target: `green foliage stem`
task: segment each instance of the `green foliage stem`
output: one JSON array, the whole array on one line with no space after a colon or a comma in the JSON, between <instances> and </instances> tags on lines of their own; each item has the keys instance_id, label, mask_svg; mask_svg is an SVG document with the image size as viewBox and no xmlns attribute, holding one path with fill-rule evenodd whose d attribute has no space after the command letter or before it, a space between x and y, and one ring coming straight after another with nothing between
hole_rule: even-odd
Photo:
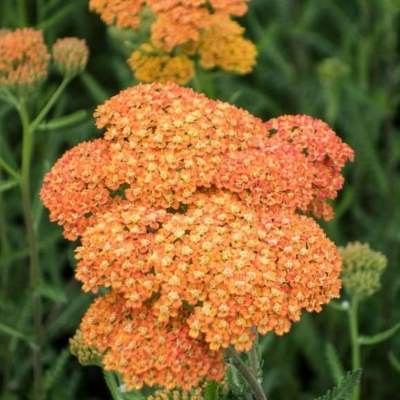
<instances>
[{"instance_id":1,"label":"green foliage stem","mask_svg":"<svg viewBox=\"0 0 400 400\"><path fill-rule=\"evenodd\" d=\"M249 385L254 396L256 400L268 400L262 388L258 379L241 358L239 354L235 350L231 345L226 351L228 358L228 362L236 368L247 382Z\"/></svg>"},{"instance_id":2,"label":"green foliage stem","mask_svg":"<svg viewBox=\"0 0 400 400\"><path fill-rule=\"evenodd\" d=\"M40 281L39 260L36 236L33 221L30 188L30 169L33 140L33 129L29 122L28 111L24 102L21 100L18 110L22 124L23 134L22 160L20 185L22 200L25 225L29 251L29 259L30 283L32 287L36 287ZM35 341L38 346L32 349L33 360L34 382L34 399L38 400L42 398L42 358L41 353L42 331L42 310L41 297L34 292L32 296L32 301L34 325L34 331Z\"/></svg>"},{"instance_id":3,"label":"green foliage stem","mask_svg":"<svg viewBox=\"0 0 400 400\"><path fill-rule=\"evenodd\" d=\"M330 391L329 391L323 396L317 398L313 400L344 400L348 399L352 389L358 386L360 381L362 371L359 369L348 373L345 378L343 378L339 384L334 388Z\"/></svg>"},{"instance_id":4,"label":"green foliage stem","mask_svg":"<svg viewBox=\"0 0 400 400\"><path fill-rule=\"evenodd\" d=\"M360 359L360 348L358 328L358 304L359 300L357 296L353 296L350 305L348 312L349 320L350 334L352 353L352 371L359 370L361 362ZM360 387L358 383L353 389L351 400L359 400L360 396Z\"/></svg>"}]
</instances>

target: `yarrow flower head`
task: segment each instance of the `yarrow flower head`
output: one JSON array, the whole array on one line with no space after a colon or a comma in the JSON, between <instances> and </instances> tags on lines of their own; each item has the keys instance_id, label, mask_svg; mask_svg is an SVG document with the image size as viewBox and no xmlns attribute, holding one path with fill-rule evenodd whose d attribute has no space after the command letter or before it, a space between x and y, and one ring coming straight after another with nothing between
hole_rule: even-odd
<instances>
[{"instance_id":1,"label":"yarrow flower head","mask_svg":"<svg viewBox=\"0 0 400 400\"><path fill-rule=\"evenodd\" d=\"M251 72L254 66L257 53L256 48L253 43L243 37L244 29L230 17L242 16L247 10L247 0L216 0L212 1L200 0L166 0L162 1L156 0L139 1L135 0L91 0L89 4L91 10L98 12L106 23L110 25L114 24L118 27L137 30L141 32L140 37L146 38L132 54L128 62L139 81L148 82L156 81L161 82L173 81L179 84L186 84L194 75L194 63L199 59L200 66L206 69L218 67L224 70L244 74Z\"/></svg>"},{"instance_id":2,"label":"yarrow flower head","mask_svg":"<svg viewBox=\"0 0 400 400\"><path fill-rule=\"evenodd\" d=\"M138 80L146 82L150 82L157 81L162 83L166 83L171 80L178 84L182 85L189 81L194 74L194 62L186 54L170 55L160 55L155 48L147 44L143 44L137 51L134 51L128 61L128 63L133 70L135 70L135 75Z\"/></svg>"},{"instance_id":3,"label":"yarrow flower head","mask_svg":"<svg viewBox=\"0 0 400 400\"><path fill-rule=\"evenodd\" d=\"M0 30L0 87L5 86L20 95L25 95L33 92L37 90L47 77L48 71L48 66L50 59L50 55L44 42L42 31L38 31L31 28L24 28L13 31L5 30Z\"/></svg>"},{"instance_id":4,"label":"yarrow flower head","mask_svg":"<svg viewBox=\"0 0 400 400\"><path fill-rule=\"evenodd\" d=\"M54 44L52 50L53 61L57 69L62 75L72 77L84 71L87 63L89 51L85 41L74 37L58 39Z\"/></svg>"},{"instance_id":5,"label":"yarrow flower head","mask_svg":"<svg viewBox=\"0 0 400 400\"><path fill-rule=\"evenodd\" d=\"M342 277L344 289L351 296L356 296L359 298L364 298L370 296L379 290L381 286L380 282L380 278L387 265L387 259L382 253L372 250L368 243L362 244L358 241L353 243L348 243L346 247L339 249L340 253L343 258L343 264Z\"/></svg>"},{"instance_id":6,"label":"yarrow flower head","mask_svg":"<svg viewBox=\"0 0 400 400\"><path fill-rule=\"evenodd\" d=\"M80 330L83 343L103 353L103 365L122 374L127 387L156 384L172 389L179 386L187 389L204 379L220 379L224 370L222 350L232 345L238 351L249 351L256 335L274 331L279 335L289 331L292 322L300 319L302 310L320 311L322 305L339 296L341 260L338 250L309 215L331 217L326 200L335 197L343 182L340 170L353 153L324 122L305 116L284 116L265 123L243 110L170 83L165 85L156 83L149 85L139 85L121 92L96 109L97 127L105 129L104 137L91 142L82 143L66 153L45 177L40 197L50 212L50 218L63 226L65 238L82 240L76 251L77 265L76 276L83 284L83 290L96 293L102 287L108 288L109 293L95 301L84 318ZM184 360L184 373L173 361ZM166 349L175 352L173 357L166 357ZM153 360L142 366L142 359ZM161 344L156 340L169 337Z\"/></svg>"}]
</instances>

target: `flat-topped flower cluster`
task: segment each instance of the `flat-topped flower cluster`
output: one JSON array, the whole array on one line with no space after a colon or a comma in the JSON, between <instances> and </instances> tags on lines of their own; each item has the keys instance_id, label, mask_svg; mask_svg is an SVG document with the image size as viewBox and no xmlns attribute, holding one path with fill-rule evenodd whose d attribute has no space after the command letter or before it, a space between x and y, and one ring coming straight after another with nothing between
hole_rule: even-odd
<instances>
[{"instance_id":1,"label":"flat-topped flower cluster","mask_svg":"<svg viewBox=\"0 0 400 400\"><path fill-rule=\"evenodd\" d=\"M100 14L104 22L109 25L115 25L119 28L128 28L139 32L136 39L137 47L132 53L128 61L138 80L144 82L162 82L173 81L179 84L185 84L195 75L195 60L199 59L199 64L202 68L211 69L215 67L241 74L249 73L254 66L257 53L256 48L253 43L243 37L244 30L232 17L242 16L246 13L248 0L170 0L166 1L154 0L90 0L90 9Z\"/></svg>"},{"instance_id":2,"label":"flat-topped flower cluster","mask_svg":"<svg viewBox=\"0 0 400 400\"><path fill-rule=\"evenodd\" d=\"M119 372L128 388L140 388L143 384L188 390L206 378L220 380L224 375L223 349L232 346L239 352L251 349L256 333L264 334L273 330L279 335L289 331L292 321L299 321L302 310L320 311L322 305L339 296L341 259L337 249L310 215L328 219L334 215L327 200L335 197L343 182L341 170L347 160L353 160L353 152L324 122L304 115L284 116L264 122L243 110L175 85L155 83L150 85L142 84L121 92L96 109L97 127L105 129L104 136L91 142L82 143L67 152L45 177L40 197L50 212L50 218L63 226L65 238L81 240L75 254L78 261L76 276L83 284L83 290L97 293L100 288L107 288L107 294L96 299L83 319L78 335L81 345L97 349L101 353L104 368Z\"/></svg>"}]
</instances>

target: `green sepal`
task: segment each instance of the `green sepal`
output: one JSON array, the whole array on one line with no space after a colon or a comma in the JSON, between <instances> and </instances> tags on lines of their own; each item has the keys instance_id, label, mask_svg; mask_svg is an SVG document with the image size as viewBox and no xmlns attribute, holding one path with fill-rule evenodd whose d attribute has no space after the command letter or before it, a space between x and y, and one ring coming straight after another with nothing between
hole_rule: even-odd
<instances>
[{"instance_id":1,"label":"green sepal","mask_svg":"<svg viewBox=\"0 0 400 400\"><path fill-rule=\"evenodd\" d=\"M379 343L384 341L388 339L394 335L400 328L400 323L397 323L397 324L387 330L371 336L360 336L358 339L358 344L361 345L370 345Z\"/></svg>"},{"instance_id":2,"label":"green sepal","mask_svg":"<svg viewBox=\"0 0 400 400\"><path fill-rule=\"evenodd\" d=\"M313 399L316 400L347 400L350 396L353 388L360 383L362 371L363 370L359 369L352 372L348 372L346 376L340 381L340 383L331 390L330 390L323 396Z\"/></svg>"}]
</instances>

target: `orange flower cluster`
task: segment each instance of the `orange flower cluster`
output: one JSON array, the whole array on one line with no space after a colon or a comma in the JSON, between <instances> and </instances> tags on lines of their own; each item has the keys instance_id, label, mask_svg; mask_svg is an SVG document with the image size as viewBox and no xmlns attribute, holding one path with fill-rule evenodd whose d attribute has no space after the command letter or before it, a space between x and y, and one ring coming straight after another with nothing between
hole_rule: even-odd
<instances>
[{"instance_id":1,"label":"orange flower cluster","mask_svg":"<svg viewBox=\"0 0 400 400\"><path fill-rule=\"evenodd\" d=\"M146 82L158 81L162 82L173 81L179 84L186 84L194 75L194 61L198 55L200 65L204 68L209 69L216 67L241 74L249 73L255 64L255 59L257 54L255 46L248 40L243 37L244 29L236 22L232 20L230 16L242 16L247 10L247 0L162 0L91 0L89 4L91 10L98 12L106 23L110 25L115 24L119 28L127 28L141 31L141 37L145 38L141 46L133 52L128 62L138 80Z\"/></svg>"},{"instance_id":2,"label":"orange flower cluster","mask_svg":"<svg viewBox=\"0 0 400 400\"><path fill-rule=\"evenodd\" d=\"M175 85L139 85L121 92L96 109L97 127L106 129L103 138L81 144L66 153L45 177L40 197L50 212L50 218L64 227L64 236L71 240L82 239L75 256L78 260L76 278L83 282L84 291L96 292L104 286L110 292L103 298L97 299L84 318L80 329L84 344L104 353L103 362L106 368L120 372L128 388L154 384L187 389L204 378L221 379L223 374L222 350L232 344L238 352L250 350L255 337L255 328L261 335L273 330L279 335L289 331L292 321L299 321L302 310L321 311L321 305L339 296L341 260L337 249L308 213L327 218L332 214L326 200L335 197L343 182L340 171L346 161L353 158L353 151L323 122L307 116L284 116L264 123L243 110Z\"/></svg>"},{"instance_id":3,"label":"orange flower cluster","mask_svg":"<svg viewBox=\"0 0 400 400\"><path fill-rule=\"evenodd\" d=\"M0 87L2 84L20 94L25 94L33 91L46 79L48 72L48 66L50 59L50 55L44 42L42 31L37 31L31 28L24 28L13 31L5 30L0 30Z\"/></svg>"},{"instance_id":4,"label":"orange flower cluster","mask_svg":"<svg viewBox=\"0 0 400 400\"><path fill-rule=\"evenodd\" d=\"M66 38L58 39L54 44L52 48L53 61L58 71L63 75L67 75L72 77L84 71L88 59L89 51L85 41L74 37L70 37Z\"/></svg>"}]
</instances>

